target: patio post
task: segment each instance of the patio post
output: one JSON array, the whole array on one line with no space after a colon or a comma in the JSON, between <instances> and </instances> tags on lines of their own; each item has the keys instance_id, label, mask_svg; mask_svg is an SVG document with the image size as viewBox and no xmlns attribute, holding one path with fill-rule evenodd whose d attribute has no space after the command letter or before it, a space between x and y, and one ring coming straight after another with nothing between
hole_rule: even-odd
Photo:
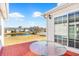
<instances>
[{"instance_id":1,"label":"patio post","mask_svg":"<svg viewBox=\"0 0 79 59\"><path fill-rule=\"evenodd\" d=\"M1 34L1 41L3 47L4 45L4 21L2 17L1 18L1 31L2 29Z\"/></svg>"}]
</instances>

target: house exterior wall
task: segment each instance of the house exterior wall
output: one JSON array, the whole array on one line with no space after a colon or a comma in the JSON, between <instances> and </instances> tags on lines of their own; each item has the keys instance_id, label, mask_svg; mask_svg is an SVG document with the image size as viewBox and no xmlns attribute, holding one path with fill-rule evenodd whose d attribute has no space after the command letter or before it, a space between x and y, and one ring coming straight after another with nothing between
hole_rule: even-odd
<instances>
[{"instance_id":1,"label":"house exterior wall","mask_svg":"<svg viewBox=\"0 0 79 59\"><path fill-rule=\"evenodd\" d=\"M79 10L79 3L73 3L67 6L64 6L64 7L54 12L53 15L55 16L58 15L56 16L60 15L58 16L65 14L75 11Z\"/></svg>"},{"instance_id":2,"label":"house exterior wall","mask_svg":"<svg viewBox=\"0 0 79 59\"><path fill-rule=\"evenodd\" d=\"M77 3L72 3L70 4L61 4L64 6L59 6L59 7L53 10L46 13L45 15L47 18L47 32L48 42L49 40L48 45L48 53L49 55L53 55L53 53L54 53L52 49L54 48L53 45L53 44L55 40L55 35L54 37L55 33L57 35L66 35L67 37L67 41L68 39L68 18L67 19L67 23L63 24L59 24L55 25L54 22L54 18L60 16L65 15L66 13L67 17L69 12L70 13L74 12L79 11L79 4ZM79 49L71 48L73 47L68 47L68 43L67 42L67 46L64 46L68 49L67 50L73 51L71 52L79 53ZM52 18L50 19L49 19L48 15L49 17L49 13L50 14ZM75 23L75 22L74 21L74 23ZM51 43L50 44L50 42L51 42Z\"/></svg>"}]
</instances>

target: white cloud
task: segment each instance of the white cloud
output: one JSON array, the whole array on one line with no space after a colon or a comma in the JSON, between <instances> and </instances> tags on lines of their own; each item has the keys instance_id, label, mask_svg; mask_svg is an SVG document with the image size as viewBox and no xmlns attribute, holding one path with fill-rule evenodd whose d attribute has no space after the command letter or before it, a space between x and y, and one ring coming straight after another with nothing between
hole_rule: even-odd
<instances>
[{"instance_id":1,"label":"white cloud","mask_svg":"<svg viewBox=\"0 0 79 59\"><path fill-rule=\"evenodd\" d=\"M9 13L8 16L8 20L6 21L12 20L16 20L23 21L25 16L18 12L12 12L14 13Z\"/></svg>"},{"instance_id":2,"label":"white cloud","mask_svg":"<svg viewBox=\"0 0 79 59\"><path fill-rule=\"evenodd\" d=\"M37 11L35 12L34 12L32 16L35 17L39 17L43 14L41 12Z\"/></svg>"},{"instance_id":3,"label":"white cloud","mask_svg":"<svg viewBox=\"0 0 79 59\"><path fill-rule=\"evenodd\" d=\"M10 12L9 17L14 18L23 18L25 16L23 15L22 14L18 12L13 12L15 13L11 13Z\"/></svg>"}]
</instances>

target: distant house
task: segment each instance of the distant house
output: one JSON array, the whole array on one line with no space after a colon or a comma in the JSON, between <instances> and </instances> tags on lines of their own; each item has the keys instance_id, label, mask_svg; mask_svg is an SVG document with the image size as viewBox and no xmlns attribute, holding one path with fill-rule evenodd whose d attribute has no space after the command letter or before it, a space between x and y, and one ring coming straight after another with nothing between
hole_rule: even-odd
<instances>
[{"instance_id":1,"label":"distant house","mask_svg":"<svg viewBox=\"0 0 79 59\"><path fill-rule=\"evenodd\" d=\"M5 28L5 33L14 33L21 32L25 32L29 31L28 28L21 28L17 27L19 28Z\"/></svg>"},{"instance_id":2,"label":"distant house","mask_svg":"<svg viewBox=\"0 0 79 59\"><path fill-rule=\"evenodd\" d=\"M39 33L36 34L43 36L46 36L46 32L41 32Z\"/></svg>"}]
</instances>

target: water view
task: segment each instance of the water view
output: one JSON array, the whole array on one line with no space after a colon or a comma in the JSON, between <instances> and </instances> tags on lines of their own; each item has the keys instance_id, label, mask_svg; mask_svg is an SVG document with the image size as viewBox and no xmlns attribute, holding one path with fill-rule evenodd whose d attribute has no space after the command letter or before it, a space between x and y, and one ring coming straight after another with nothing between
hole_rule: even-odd
<instances>
[{"instance_id":1,"label":"water view","mask_svg":"<svg viewBox=\"0 0 79 59\"><path fill-rule=\"evenodd\" d=\"M43 12L47 11L48 10L52 7L52 4L47 4L49 5L49 9L48 7L46 11L46 8L45 10L41 10L47 7L40 7L42 6L46 6L46 4L35 4L29 3L31 4L23 3L17 3L19 4L15 3L10 3L9 6L9 11L10 9L9 14L9 18L5 21L4 28L5 26L4 33L4 46L6 46L6 50L4 47L5 50L4 51L8 51L3 53L3 55L12 55L11 54L13 55L17 55L22 54L23 56L23 54L27 56L30 55L37 56L35 55L47 55L47 51L45 51L46 48L47 50L47 45L45 44L47 44L46 40L47 42L46 31L46 20L44 20L43 16L41 16ZM40 51L40 54L38 54L37 50L35 53L32 48L32 47L36 48L36 47L32 46L33 45L40 45L37 47L39 51ZM44 47L46 47L43 49L45 50L39 50L43 48ZM9 51L11 53L9 54L10 53L6 53ZM11 49L9 48L10 46L11 48ZM14 49L14 52L11 52L13 51ZM15 53L16 50L17 53ZM19 7L21 6L22 8ZM32 10L29 9L34 9ZM44 41L46 42L43 42Z\"/></svg>"},{"instance_id":2,"label":"water view","mask_svg":"<svg viewBox=\"0 0 79 59\"><path fill-rule=\"evenodd\" d=\"M1 4L0 7L1 20L0 31L1 36L0 39L0 55L3 56L49 56L47 55L52 56L79 56L79 41L78 37L79 31L79 9L76 8L79 8L79 4L66 3L64 4L60 3L62 4L52 3L9 3L9 5L5 3L6 4L2 3L2 4L0 3ZM55 9L51 9L55 7L56 7ZM9 13L8 11L9 9ZM75 13L74 11L75 9ZM7 20L4 20L5 19Z\"/></svg>"}]
</instances>

